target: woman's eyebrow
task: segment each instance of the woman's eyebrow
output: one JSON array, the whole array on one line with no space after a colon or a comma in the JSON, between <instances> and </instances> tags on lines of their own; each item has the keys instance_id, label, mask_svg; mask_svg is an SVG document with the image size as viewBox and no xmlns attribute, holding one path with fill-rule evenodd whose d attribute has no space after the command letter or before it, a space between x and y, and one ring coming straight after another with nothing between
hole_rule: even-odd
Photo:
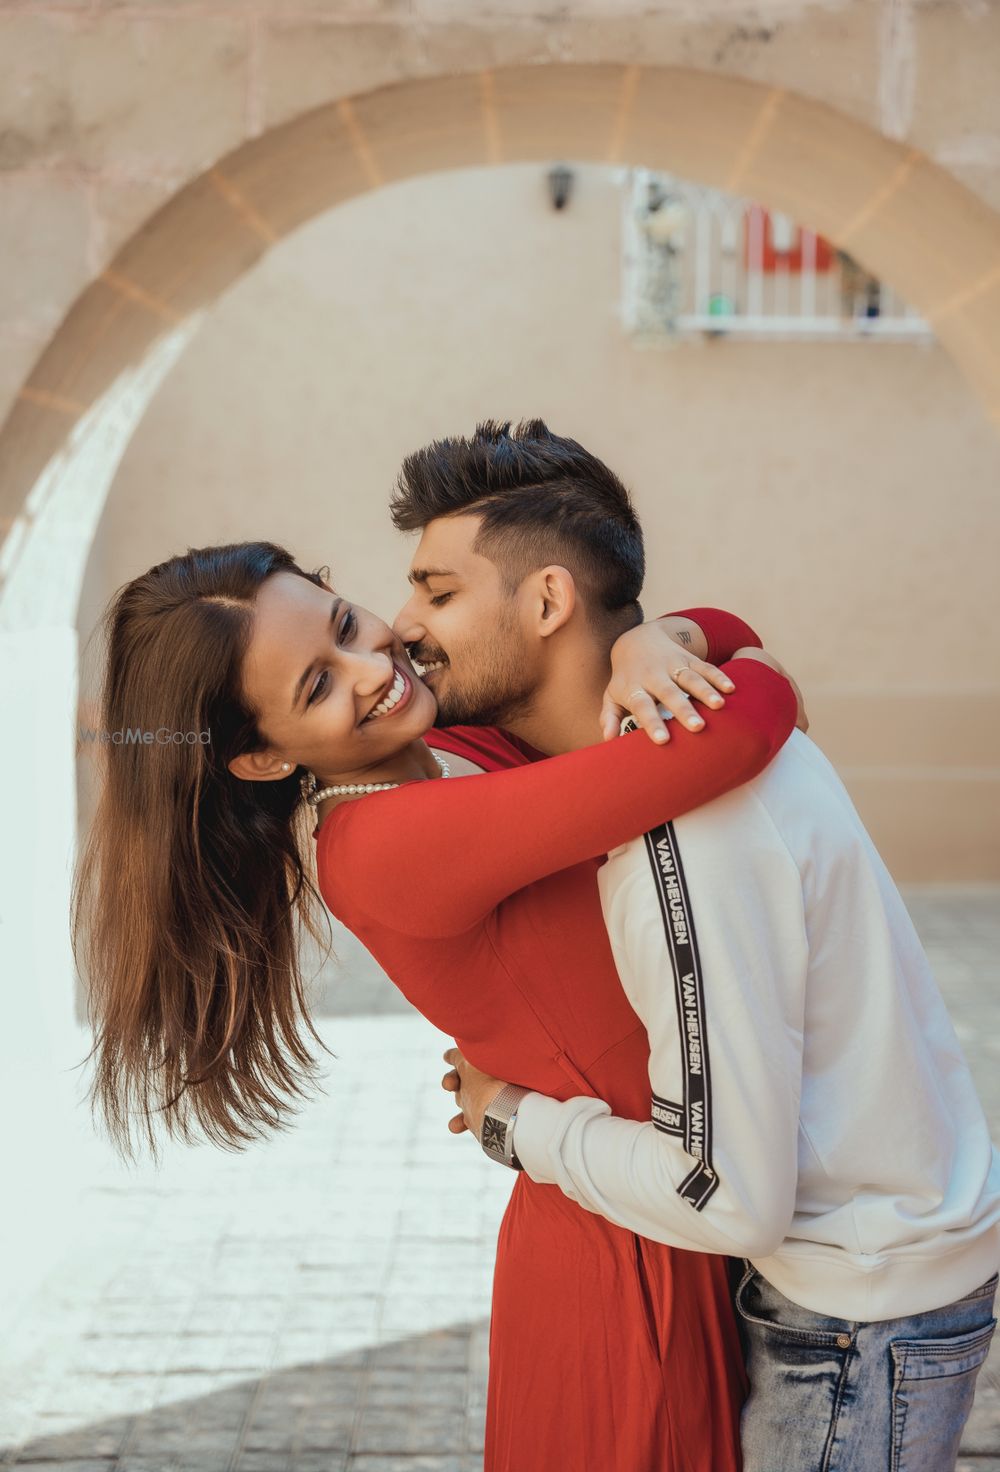
<instances>
[{"instance_id":1,"label":"woman's eyebrow","mask_svg":"<svg viewBox=\"0 0 1000 1472\"><path fill-rule=\"evenodd\" d=\"M290 709L293 713L298 704L305 685L313 671L317 662L313 660L299 678L294 691L292 703ZM330 617L330 625L335 624L339 610L343 604L343 599L337 595L333 601Z\"/></svg>"}]
</instances>

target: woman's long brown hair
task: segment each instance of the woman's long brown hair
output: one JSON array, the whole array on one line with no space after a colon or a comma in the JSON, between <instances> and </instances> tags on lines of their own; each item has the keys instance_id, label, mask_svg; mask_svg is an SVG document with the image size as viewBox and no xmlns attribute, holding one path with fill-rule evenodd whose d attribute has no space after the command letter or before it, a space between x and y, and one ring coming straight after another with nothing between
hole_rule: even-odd
<instances>
[{"instance_id":1,"label":"woman's long brown hair","mask_svg":"<svg viewBox=\"0 0 1000 1472\"><path fill-rule=\"evenodd\" d=\"M133 1157L132 1124L139 1123L155 1158L157 1117L170 1135L191 1141L194 1122L212 1142L235 1151L285 1123L291 1097L304 1097L318 1067L300 1033L300 1025L327 1051L308 1016L298 955L303 926L317 936L319 902L303 864L304 814L297 771L277 782L247 782L232 776L227 765L233 756L265 745L242 691L241 668L250 637L256 594L266 579L280 570L307 576L286 551L270 543L243 543L189 551L151 569L118 592L106 615L107 658L100 711L107 762L99 805L76 875L73 923L74 950L87 978L96 1063L90 1099L122 1156Z\"/></svg>"}]
</instances>

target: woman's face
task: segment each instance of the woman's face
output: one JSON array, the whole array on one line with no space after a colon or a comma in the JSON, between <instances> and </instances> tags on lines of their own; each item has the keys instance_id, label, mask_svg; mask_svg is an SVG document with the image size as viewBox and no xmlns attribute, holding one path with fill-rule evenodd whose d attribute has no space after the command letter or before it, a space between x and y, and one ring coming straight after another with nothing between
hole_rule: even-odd
<instances>
[{"instance_id":1,"label":"woman's face","mask_svg":"<svg viewBox=\"0 0 1000 1472\"><path fill-rule=\"evenodd\" d=\"M432 726L436 713L435 698L415 673L402 643L384 622L340 595L293 573L279 572L266 580L257 596L252 635L243 668L243 691L258 716L258 726L270 750L257 759L274 754L274 773L260 769L257 776L287 775L279 769L282 762L305 765L325 782L361 777L384 765Z\"/></svg>"}]
</instances>

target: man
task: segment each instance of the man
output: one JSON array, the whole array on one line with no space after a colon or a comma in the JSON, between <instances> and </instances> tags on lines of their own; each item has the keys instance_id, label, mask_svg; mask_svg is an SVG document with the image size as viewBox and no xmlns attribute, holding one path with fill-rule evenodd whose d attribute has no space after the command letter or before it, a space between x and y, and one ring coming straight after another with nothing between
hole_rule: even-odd
<instances>
[{"instance_id":1,"label":"man","mask_svg":"<svg viewBox=\"0 0 1000 1472\"><path fill-rule=\"evenodd\" d=\"M977 1374L990 1342L1000 1240L1000 1167L965 1063L903 904L829 763L803 734L798 734L754 783L616 850L599 873L602 904L622 984L650 1035L651 1122L614 1119L602 1101L582 1097L560 1104L476 1073L457 1053L444 1086L458 1090L463 1112L452 1128L470 1127L491 1151L621 1226L672 1245L745 1258L738 1294L752 1386L742 1426L746 1472L848 1471L944 1472L954 1465ZM589 744L599 712L595 681L581 678L597 638L574 601L574 577L525 534L520 562L505 586L476 574L497 544L481 534L487 518L496 523L512 456L546 489L547 452L563 444L539 420L509 435L506 426L482 426L472 441L445 441L407 460L393 509L397 526L422 533L411 571L415 594L396 620L396 631L428 665L442 724L500 724L545 755ZM523 587L550 599L540 621L522 618ZM630 691L627 703L650 723L656 716L653 690L646 706Z\"/></svg>"}]
</instances>

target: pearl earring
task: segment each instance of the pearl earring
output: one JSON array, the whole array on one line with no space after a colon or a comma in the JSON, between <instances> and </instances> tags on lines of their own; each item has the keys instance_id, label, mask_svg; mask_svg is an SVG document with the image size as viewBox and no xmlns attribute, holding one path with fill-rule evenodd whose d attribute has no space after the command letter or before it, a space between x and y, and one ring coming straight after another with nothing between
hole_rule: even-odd
<instances>
[{"instance_id":1,"label":"pearl earring","mask_svg":"<svg viewBox=\"0 0 1000 1472\"><path fill-rule=\"evenodd\" d=\"M282 764L282 770L287 771L291 770L291 764L287 762Z\"/></svg>"}]
</instances>

